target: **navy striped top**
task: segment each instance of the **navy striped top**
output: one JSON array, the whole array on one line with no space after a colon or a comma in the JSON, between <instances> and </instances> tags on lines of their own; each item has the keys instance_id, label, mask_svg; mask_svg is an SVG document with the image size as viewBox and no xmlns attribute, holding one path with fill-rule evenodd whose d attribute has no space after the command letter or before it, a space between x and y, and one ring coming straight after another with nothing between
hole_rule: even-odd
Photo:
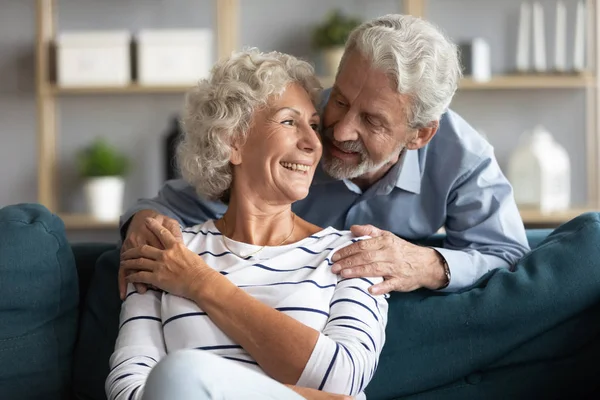
<instances>
[{"instance_id":1,"label":"navy striped top","mask_svg":"<svg viewBox=\"0 0 600 400\"><path fill-rule=\"evenodd\" d=\"M235 284L260 301L313 328L321 333L297 385L364 398L364 389L373 377L385 338L385 328L387 321L387 302L384 296L373 296L367 290L372 284L380 282L381 278L344 279L331 272L331 258L335 251L363 238L354 238L349 231L339 231L330 227L293 244L265 248L254 256L241 258L231 253L222 240L227 240L227 246L240 256L250 254L261 247L230 240L222 236L211 220L203 224L184 229L183 237L187 247L201 255L208 265L219 271ZM145 381L152 367L168 353L176 350L193 348L208 351L262 373L262 369L244 349L225 335L195 303L189 300L158 291L150 291L140 296L129 284L128 294L121 311L119 336L110 363L111 370L106 382L108 399L141 399Z\"/></svg>"}]
</instances>

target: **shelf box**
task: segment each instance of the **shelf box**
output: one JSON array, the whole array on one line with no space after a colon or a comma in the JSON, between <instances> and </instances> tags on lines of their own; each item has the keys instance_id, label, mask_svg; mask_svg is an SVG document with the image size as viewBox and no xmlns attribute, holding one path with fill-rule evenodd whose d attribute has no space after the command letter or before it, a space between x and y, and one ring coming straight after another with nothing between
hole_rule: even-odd
<instances>
[{"instance_id":1,"label":"shelf box","mask_svg":"<svg viewBox=\"0 0 600 400\"><path fill-rule=\"evenodd\" d=\"M213 39L211 29L191 29L189 30L146 30L140 31L136 38L137 52L137 80L140 85L178 85L195 84L199 79L207 78L212 67Z\"/></svg>"},{"instance_id":2,"label":"shelf box","mask_svg":"<svg viewBox=\"0 0 600 400\"><path fill-rule=\"evenodd\" d=\"M111 31L97 32L67 32L59 34L56 39L57 55L57 84L62 87L87 86L121 86L131 84L131 55L130 51L131 35L125 31Z\"/></svg>"}]
</instances>

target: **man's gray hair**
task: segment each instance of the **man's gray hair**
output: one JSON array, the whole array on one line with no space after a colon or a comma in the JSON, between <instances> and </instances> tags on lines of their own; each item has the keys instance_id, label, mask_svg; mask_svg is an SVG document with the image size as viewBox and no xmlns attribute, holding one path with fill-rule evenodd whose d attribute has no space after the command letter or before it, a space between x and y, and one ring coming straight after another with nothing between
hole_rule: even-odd
<instances>
[{"instance_id":1,"label":"man's gray hair","mask_svg":"<svg viewBox=\"0 0 600 400\"><path fill-rule=\"evenodd\" d=\"M340 67L344 62L346 57L354 50L358 50L360 54L369 60L374 68L384 71L390 78L400 94L411 96L411 102L407 117L411 128L425 127L433 121L438 121L447 109L456 91L460 79L462 75L457 46L448 39L441 30L429 22L410 15L390 14L363 23L352 32L346 44L346 48Z\"/></svg>"},{"instance_id":2,"label":"man's gray hair","mask_svg":"<svg viewBox=\"0 0 600 400\"><path fill-rule=\"evenodd\" d=\"M211 199L227 199L233 177L230 162L231 151L234 144L242 145L245 141L255 112L262 106L266 106L270 97L281 95L289 83L298 83L308 92L315 107L319 102L322 88L310 64L289 55L277 52L261 53L256 48L235 53L230 57L219 62L212 68L210 77L201 81L187 93L181 123L184 134L177 150L177 160L183 178L196 189L199 195Z\"/></svg>"}]
</instances>

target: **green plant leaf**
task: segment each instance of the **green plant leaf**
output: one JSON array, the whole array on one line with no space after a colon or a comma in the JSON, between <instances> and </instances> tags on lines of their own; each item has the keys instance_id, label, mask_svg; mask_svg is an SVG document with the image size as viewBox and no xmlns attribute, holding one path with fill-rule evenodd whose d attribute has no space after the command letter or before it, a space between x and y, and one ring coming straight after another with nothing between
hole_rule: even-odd
<instances>
[{"instance_id":1,"label":"green plant leaf","mask_svg":"<svg viewBox=\"0 0 600 400\"><path fill-rule=\"evenodd\" d=\"M85 178L95 177L118 176L123 176L129 171L129 162L126 156L118 151L115 147L111 146L103 139L97 139L88 147L82 150L78 155L78 167L80 175Z\"/></svg>"},{"instance_id":2,"label":"green plant leaf","mask_svg":"<svg viewBox=\"0 0 600 400\"><path fill-rule=\"evenodd\" d=\"M339 10L337 9L330 13L324 22L313 29L312 36L312 43L315 48L320 49L344 46L352 30L359 26L362 22L359 18L346 16Z\"/></svg>"}]
</instances>

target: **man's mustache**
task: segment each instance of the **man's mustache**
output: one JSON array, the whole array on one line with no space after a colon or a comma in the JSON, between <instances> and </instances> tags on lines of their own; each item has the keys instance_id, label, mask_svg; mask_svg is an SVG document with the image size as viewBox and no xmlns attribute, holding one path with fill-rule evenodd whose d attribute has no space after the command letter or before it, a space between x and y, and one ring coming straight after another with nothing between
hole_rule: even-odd
<instances>
[{"instance_id":1,"label":"man's mustache","mask_svg":"<svg viewBox=\"0 0 600 400\"><path fill-rule=\"evenodd\" d=\"M345 141L341 142L336 140L333 135L333 126L326 128L322 131L322 137L329 141L338 148L346 152L354 152L359 153L362 155L367 155L366 149L365 149L364 145L360 139L355 141Z\"/></svg>"}]
</instances>

